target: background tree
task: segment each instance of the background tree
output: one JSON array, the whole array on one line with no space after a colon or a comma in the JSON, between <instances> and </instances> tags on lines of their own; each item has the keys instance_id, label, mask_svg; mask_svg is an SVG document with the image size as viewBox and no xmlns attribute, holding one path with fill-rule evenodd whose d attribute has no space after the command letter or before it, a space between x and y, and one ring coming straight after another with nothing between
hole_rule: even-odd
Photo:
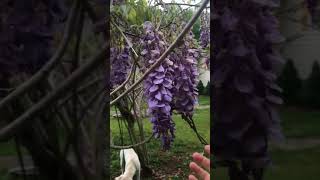
<instances>
[{"instance_id":1,"label":"background tree","mask_svg":"<svg viewBox=\"0 0 320 180\"><path fill-rule=\"evenodd\" d=\"M319 64L316 60L313 64L311 73L306 81L306 86L305 95L307 99L307 103L306 104L314 108L320 108L320 98L319 94L320 90L320 69Z\"/></svg>"},{"instance_id":2,"label":"background tree","mask_svg":"<svg viewBox=\"0 0 320 180\"><path fill-rule=\"evenodd\" d=\"M300 99L299 99L302 87L302 83L297 71L292 60L290 59L288 59L284 67L283 68L282 72L279 77L278 80L280 86L283 90L282 95L286 104L291 105L297 105L300 103Z\"/></svg>"},{"instance_id":3,"label":"background tree","mask_svg":"<svg viewBox=\"0 0 320 180\"><path fill-rule=\"evenodd\" d=\"M202 81L200 80L197 86L199 94L202 95L204 95L204 90L205 88Z\"/></svg>"},{"instance_id":4,"label":"background tree","mask_svg":"<svg viewBox=\"0 0 320 180\"><path fill-rule=\"evenodd\" d=\"M207 84L204 89L204 95L205 95L209 96L210 94L210 81L208 81Z\"/></svg>"}]
</instances>

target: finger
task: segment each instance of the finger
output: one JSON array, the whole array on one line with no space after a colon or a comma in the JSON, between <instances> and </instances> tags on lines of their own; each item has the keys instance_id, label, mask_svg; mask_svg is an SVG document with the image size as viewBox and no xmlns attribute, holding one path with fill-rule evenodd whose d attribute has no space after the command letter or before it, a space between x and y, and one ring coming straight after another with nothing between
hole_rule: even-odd
<instances>
[{"instance_id":1,"label":"finger","mask_svg":"<svg viewBox=\"0 0 320 180\"><path fill-rule=\"evenodd\" d=\"M206 145L205 147L205 151L209 156L210 158L210 145Z\"/></svg>"},{"instance_id":2,"label":"finger","mask_svg":"<svg viewBox=\"0 0 320 180\"><path fill-rule=\"evenodd\" d=\"M196 176L197 176L201 179L207 180L207 179L209 180L210 178L210 174L196 164L197 163L191 162L189 166L190 166L190 168L194 173L195 171Z\"/></svg>"},{"instance_id":3,"label":"finger","mask_svg":"<svg viewBox=\"0 0 320 180\"><path fill-rule=\"evenodd\" d=\"M195 176L191 175L189 175L189 180L198 180Z\"/></svg>"},{"instance_id":4,"label":"finger","mask_svg":"<svg viewBox=\"0 0 320 180\"><path fill-rule=\"evenodd\" d=\"M210 160L202 155L198 153L194 153L192 156L194 161L199 165L203 167L208 171L210 172Z\"/></svg>"}]
</instances>

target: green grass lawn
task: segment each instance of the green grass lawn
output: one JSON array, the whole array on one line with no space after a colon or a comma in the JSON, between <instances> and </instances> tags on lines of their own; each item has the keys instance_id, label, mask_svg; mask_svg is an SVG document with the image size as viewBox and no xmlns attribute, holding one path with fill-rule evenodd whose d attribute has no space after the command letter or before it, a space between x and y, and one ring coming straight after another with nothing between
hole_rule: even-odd
<instances>
[{"instance_id":1,"label":"green grass lawn","mask_svg":"<svg viewBox=\"0 0 320 180\"><path fill-rule=\"evenodd\" d=\"M191 160L192 153L196 151L202 151L203 146L198 140L196 136L186 123L177 115L173 116L176 126L176 138L169 152L162 152L159 140L153 139L147 144L149 155L149 163L151 168L159 174L164 175L162 179L185 179L189 173L188 165ZM304 178L308 178L308 180L318 180L320 176L319 166L320 158L320 145L315 147L298 150L285 150L273 149L271 152L273 162L273 166L269 168L266 172L265 180L300 180ZM320 138L320 111L308 111L303 109L283 108L279 110L281 118L284 133L287 138ZM210 114L210 110L208 106L210 103L209 97L199 96L200 105L207 108L196 109L194 118L199 132L208 142L210 138L209 120ZM111 157L112 177L120 175L119 166L119 151L112 150ZM14 143L10 142L6 143L0 143L0 156L5 156L16 155ZM111 129L115 144L120 144L119 131L118 125L116 119L111 119ZM218 168L212 172L213 179L222 180L227 180L226 169ZM147 118L143 120L147 138L151 133L151 124ZM0 169L0 180L5 179L6 173L6 169ZM127 137L124 143L130 143Z\"/></svg>"},{"instance_id":2,"label":"green grass lawn","mask_svg":"<svg viewBox=\"0 0 320 180\"><path fill-rule=\"evenodd\" d=\"M16 155L17 153L16 154L16 150L15 146L14 141L11 141L7 142L1 142L0 145L0 156Z\"/></svg>"},{"instance_id":3,"label":"green grass lawn","mask_svg":"<svg viewBox=\"0 0 320 180\"><path fill-rule=\"evenodd\" d=\"M296 137L300 138L307 137L319 137L320 139L320 111L310 111L297 109L289 108L284 108L280 110L280 112L282 123L282 127L284 132L287 137Z\"/></svg>"},{"instance_id":4,"label":"green grass lawn","mask_svg":"<svg viewBox=\"0 0 320 180\"><path fill-rule=\"evenodd\" d=\"M319 180L320 174L319 168L320 156L320 146L316 147L302 150L286 151L280 150L276 150L272 151L271 155L272 155L273 164L268 170L267 168L266 174L264 180L302 180L306 178L309 180ZM225 168L220 168L213 171L212 175L214 180L228 180L227 172Z\"/></svg>"},{"instance_id":5,"label":"green grass lawn","mask_svg":"<svg viewBox=\"0 0 320 180\"><path fill-rule=\"evenodd\" d=\"M198 99L200 105L210 105L210 97L208 96L204 96L200 95Z\"/></svg>"}]
</instances>

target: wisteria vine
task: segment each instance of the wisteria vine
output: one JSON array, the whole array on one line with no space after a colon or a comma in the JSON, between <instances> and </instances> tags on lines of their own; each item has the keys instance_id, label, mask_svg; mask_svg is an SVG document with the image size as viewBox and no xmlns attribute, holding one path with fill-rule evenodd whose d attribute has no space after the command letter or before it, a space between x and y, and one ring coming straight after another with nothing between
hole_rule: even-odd
<instances>
[{"instance_id":1,"label":"wisteria vine","mask_svg":"<svg viewBox=\"0 0 320 180\"><path fill-rule=\"evenodd\" d=\"M196 132L198 137L201 142L207 144L203 138L197 132L193 118L194 109L197 104L198 93L197 86L199 73L198 72L198 63L203 53L197 41L190 30L191 26L200 15L205 6L208 1L205 1L200 8L186 25L181 21L182 32L179 33L178 26L176 26L176 31L167 32L169 27L162 28L160 20L160 25L152 20L144 20L143 26L138 25L129 27L124 24L120 21L113 21L118 30L123 38L127 40L128 36L132 36L135 40L126 43L131 44L130 49L135 54L133 63L138 67L133 73L136 74L128 78L133 80L125 82L134 83L127 88L123 86L118 86L126 89L123 93L117 97L110 104L121 98L125 98L130 101L136 98L134 94L138 92L134 90L142 88L144 92L143 97L147 105L147 115L153 125L153 134L156 138L161 139L163 150L169 150L175 137L175 124L172 118L174 111L182 115L182 119L188 122L191 128ZM119 52L112 50L112 60L117 58ZM122 29L129 28L134 28L134 34ZM124 11L116 5L115 8L116 13ZM110 79L116 78L122 82L126 79L124 78L119 78L114 75ZM121 46L119 42L115 38L115 46ZM208 24L205 29L200 30L208 32ZM122 94L128 94L129 91L131 96L126 97ZM144 75L135 80L135 76L139 76L140 74ZM138 86L139 82L143 82L143 87ZM208 48L208 44L202 48ZM167 43L172 41L171 46ZM121 14L114 14L115 17ZM140 39L139 44L136 40ZM114 61L110 63L116 64Z\"/></svg>"}]
</instances>

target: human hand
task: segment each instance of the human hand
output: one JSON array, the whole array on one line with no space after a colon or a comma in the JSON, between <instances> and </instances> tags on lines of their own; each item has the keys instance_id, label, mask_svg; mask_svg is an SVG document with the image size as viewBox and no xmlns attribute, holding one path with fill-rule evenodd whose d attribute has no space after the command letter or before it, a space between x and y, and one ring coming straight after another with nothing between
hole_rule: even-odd
<instances>
[{"instance_id":1,"label":"human hand","mask_svg":"<svg viewBox=\"0 0 320 180\"><path fill-rule=\"evenodd\" d=\"M192 172L193 171L195 175L195 176L191 174L189 176L189 180L210 180L210 159L207 158L202 155L202 154L195 152L192 156L194 162L191 162L189 166ZM209 156L210 158L210 145L206 145L205 147L205 151Z\"/></svg>"}]
</instances>

